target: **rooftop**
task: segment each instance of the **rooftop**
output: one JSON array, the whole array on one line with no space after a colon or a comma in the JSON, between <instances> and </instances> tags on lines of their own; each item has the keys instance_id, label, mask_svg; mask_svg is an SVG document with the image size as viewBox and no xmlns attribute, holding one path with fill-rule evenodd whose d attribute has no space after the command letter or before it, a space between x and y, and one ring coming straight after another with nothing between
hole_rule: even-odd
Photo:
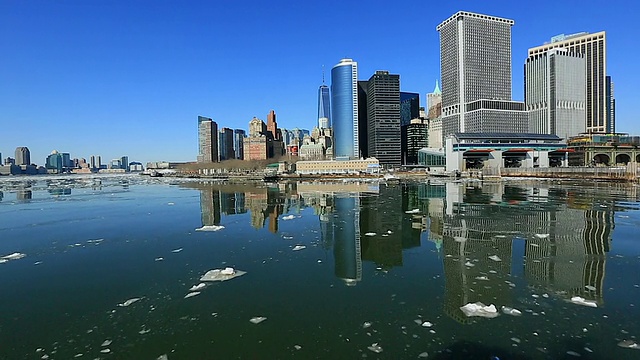
<instances>
[{"instance_id":1,"label":"rooftop","mask_svg":"<svg viewBox=\"0 0 640 360\"><path fill-rule=\"evenodd\" d=\"M547 134L525 133L506 133L484 132L480 132L478 133L455 133L454 136L459 140L469 140L498 139L506 139L529 140L537 140L556 141L560 141L563 139L555 135Z\"/></svg>"}]
</instances>

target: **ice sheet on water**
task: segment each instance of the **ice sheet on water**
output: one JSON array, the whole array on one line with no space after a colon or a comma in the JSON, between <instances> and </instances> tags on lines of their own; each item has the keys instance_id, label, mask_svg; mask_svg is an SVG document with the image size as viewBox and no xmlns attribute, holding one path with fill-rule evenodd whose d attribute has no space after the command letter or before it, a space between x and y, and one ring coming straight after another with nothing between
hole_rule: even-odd
<instances>
[{"instance_id":1,"label":"ice sheet on water","mask_svg":"<svg viewBox=\"0 0 640 360\"><path fill-rule=\"evenodd\" d=\"M407 214L416 214L420 213L420 209L411 209L413 210L408 210L404 212Z\"/></svg>"},{"instance_id":2,"label":"ice sheet on water","mask_svg":"<svg viewBox=\"0 0 640 360\"><path fill-rule=\"evenodd\" d=\"M597 307L597 303L595 301L587 300L584 298L577 296L575 296L571 298L570 301L571 302L575 304L591 307Z\"/></svg>"},{"instance_id":3,"label":"ice sheet on water","mask_svg":"<svg viewBox=\"0 0 640 360\"><path fill-rule=\"evenodd\" d=\"M178 253L182 251L184 249L182 248L178 248L173 250L172 249L172 253Z\"/></svg>"},{"instance_id":4,"label":"ice sheet on water","mask_svg":"<svg viewBox=\"0 0 640 360\"><path fill-rule=\"evenodd\" d=\"M167 360L169 359L167 355L166 354L162 354L164 355L160 355L159 358L158 356L156 360Z\"/></svg>"},{"instance_id":5,"label":"ice sheet on water","mask_svg":"<svg viewBox=\"0 0 640 360\"><path fill-rule=\"evenodd\" d=\"M363 330L364 329L368 328L372 326L372 323L370 322L364 322L362 326Z\"/></svg>"},{"instance_id":6,"label":"ice sheet on water","mask_svg":"<svg viewBox=\"0 0 640 360\"><path fill-rule=\"evenodd\" d=\"M541 239L545 239L549 237L549 234L535 234L536 237Z\"/></svg>"},{"instance_id":7,"label":"ice sheet on water","mask_svg":"<svg viewBox=\"0 0 640 360\"><path fill-rule=\"evenodd\" d=\"M295 215L285 215L287 216L283 216L282 219L283 220L291 220L295 218Z\"/></svg>"},{"instance_id":8,"label":"ice sheet on water","mask_svg":"<svg viewBox=\"0 0 640 360\"><path fill-rule=\"evenodd\" d=\"M501 306L503 307L501 309L504 314L514 316L521 316L522 314L522 312L520 310L513 308L505 306Z\"/></svg>"},{"instance_id":9,"label":"ice sheet on water","mask_svg":"<svg viewBox=\"0 0 640 360\"><path fill-rule=\"evenodd\" d=\"M104 341L101 345L102 347L109 346L112 342L112 340L108 339Z\"/></svg>"},{"instance_id":10,"label":"ice sheet on water","mask_svg":"<svg viewBox=\"0 0 640 360\"><path fill-rule=\"evenodd\" d=\"M640 350L640 345L636 342L633 340L623 340L616 344L620 347L624 348Z\"/></svg>"},{"instance_id":11,"label":"ice sheet on water","mask_svg":"<svg viewBox=\"0 0 640 360\"><path fill-rule=\"evenodd\" d=\"M379 343L373 343L372 345L368 347L368 349L376 353L381 353L383 351L382 347L377 344Z\"/></svg>"},{"instance_id":12,"label":"ice sheet on water","mask_svg":"<svg viewBox=\"0 0 640 360\"><path fill-rule=\"evenodd\" d=\"M374 232L369 232L365 233L365 236L374 236L378 235Z\"/></svg>"},{"instance_id":13,"label":"ice sheet on water","mask_svg":"<svg viewBox=\"0 0 640 360\"><path fill-rule=\"evenodd\" d=\"M306 248L306 246L302 245L297 245L291 250L296 251L302 250Z\"/></svg>"},{"instance_id":14,"label":"ice sheet on water","mask_svg":"<svg viewBox=\"0 0 640 360\"><path fill-rule=\"evenodd\" d=\"M499 315L496 308L493 304L487 306L481 302L474 303L469 303L461 307L460 308L467 317L475 317L473 316L479 317L494 318Z\"/></svg>"},{"instance_id":15,"label":"ice sheet on water","mask_svg":"<svg viewBox=\"0 0 640 360\"><path fill-rule=\"evenodd\" d=\"M200 228L196 228L195 231L209 232L218 231L224 229L225 227L221 225L220 226L216 225L205 225Z\"/></svg>"},{"instance_id":16,"label":"ice sheet on water","mask_svg":"<svg viewBox=\"0 0 640 360\"><path fill-rule=\"evenodd\" d=\"M232 279L246 274L246 271L236 270L232 268L228 267L224 269L216 269L210 270L203 275L200 279L200 281L212 281L210 282L219 281L224 281Z\"/></svg>"},{"instance_id":17,"label":"ice sheet on water","mask_svg":"<svg viewBox=\"0 0 640 360\"><path fill-rule=\"evenodd\" d=\"M267 319L266 317L258 316L259 317L254 317L249 320L250 322L254 324L258 324L266 320Z\"/></svg>"},{"instance_id":18,"label":"ice sheet on water","mask_svg":"<svg viewBox=\"0 0 640 360\"><path fill-rule=\"evenodd\" d=\"M496 255L491 255L493 256L489 256L489 260L490 259L494 261L499 262L502 260Z\"/></svg>"},{"instance_id":19,"label":"ice sheet on water","mask_svg":"<svg viewBox=\"0 0 640 360\"><path fill-rule=\"evenodd\" d=\"M120 303L117 305L121 307L125 307L129 306L138 301L142 299L140 298L131 298L122 303Z\"/></svg>"}]
</instances>

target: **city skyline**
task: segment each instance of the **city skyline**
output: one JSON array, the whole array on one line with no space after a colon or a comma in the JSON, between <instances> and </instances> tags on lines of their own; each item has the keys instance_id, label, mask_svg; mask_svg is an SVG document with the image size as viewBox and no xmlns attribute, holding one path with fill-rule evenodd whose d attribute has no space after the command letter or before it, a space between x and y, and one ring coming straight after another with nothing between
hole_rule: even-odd
<instances>
[{"instance_id":1,"label":"city skyline","mask_svg":"<svg viewBox=\"0 0 640 360\"><path fill-rule=\"evenodd\" d=\"M318 13L306 4L278 1L274 3L211 4L201 3L182 8L157 3L151 11L146 5L115 2L106 4L64 3L4 3L0 12L1 44L12 56L0 58L0 66L12 70L3 75L3 83L11 86L0 87L0 124L30 123L32 131L12 134L0 146L0 151L7 155L18 146L28 146L35 162L42 162L52 149L61 148L85 158L93 154L103 154L104 159L117 158L121 152L141 161L194 161L197 154L197 136L190 125L197 115L204 114L223 126L244 129L253 116L260 116L265 108L276 108L282 128L312 128L317 122L317 91L322 78L322 66L329 67L345 56L358 61L360 74L371 74L381 68L402 76L401 91L419 92L423 98L440 76L437 24L459 10L486 14L515 20L512 36L512 91L514 100L524 100L523 65L529 48L542 45L558 34L607 31L607 72L615 84L616 112L616 132L638 133L631 108L638 96L632 89L639 76L627 61L626 44L633 43L636 24L617 22L622 2L615 1L605 8L594 2L588 2L578 7L552 2L515 4L505 1L482 3L463 1L436 7L416 1L408 4L411 10L383 29L364 30L365 19L380 13L380 6L363 7L353 2L328 2L333 11ZM341 22L350 21L358 43L337 29L315 28L306 25L312 22ZM77 136L66 137L62 145L59 137L51 136L51 120L80 130ZM278 24L259 31L236 25L242 22L263 22L268 17ZM421 32L408 37L402 25L409 22L421 24ZM375 44L384 39L395 39L383 52L377 50ZM204 32L198 24L206 21L216 23ZM638 5L624 3L625 10ZM239 29L227 31L232 24ZM264 53L277 54L265 58ZM116 127L124 131L108 131ZM319 56L317 48L325 49Z\"/></svg>"}]
</instances>

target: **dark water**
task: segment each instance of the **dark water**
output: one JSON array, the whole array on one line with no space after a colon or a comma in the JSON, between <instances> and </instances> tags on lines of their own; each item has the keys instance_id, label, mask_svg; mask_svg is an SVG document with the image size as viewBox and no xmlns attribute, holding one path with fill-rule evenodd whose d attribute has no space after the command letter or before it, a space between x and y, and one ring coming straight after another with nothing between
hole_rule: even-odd
<instances>
[{"instance_id":1,"label":"dark water","mask_svg":"<svg viewBox=\"0 0 640 360\"><path fill-rule=\"evenodd\" d=\"M637 187L613 184L563 184L544 182L379 184L375 183L286 183L267 185L232 185L125 176L104 177L0 178L0 257L18 252L27 256L0 263L0 359L156 359L165 353L169 359L356 359L360 358L405 359L640 359L640 351L617 346L618 342L640 338L640 219ZM210 283L196 296L184 298L205 272L230 266L248 274L227 281ZM476 302L495 305L500 315L494 318L466 317L459 307ZM567 301L576 295L598 306L593 308ZM520 310L521 317L502 314L503 305ZM223 225L223 229L211 232L195 231L205 225ZM141 298L128 306L117 306L132 298ZM250 319L261 316L267 319L255 325ZM293 251L298 244L307 248Z\"/></svg>"}]
</instances>

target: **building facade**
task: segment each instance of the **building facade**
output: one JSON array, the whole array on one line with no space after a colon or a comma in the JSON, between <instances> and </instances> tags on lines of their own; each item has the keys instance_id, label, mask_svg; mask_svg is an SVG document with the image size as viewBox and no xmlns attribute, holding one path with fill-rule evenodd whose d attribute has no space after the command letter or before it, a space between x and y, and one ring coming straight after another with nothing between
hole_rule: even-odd
<instances>
[{"instance_id":1,"label":"building facade","mask_svg":"<svg viewBox=\"0 0 640 360\"><path fill-rule=\"evenodd\" d=\"M606 57L606 33L603 31L592 34L585 32L569 35L562 34L552 38L550 43L529 49L528 54L530 57L537 54L542 54L552 49L561 48L573 53L578 53L583 55L586 61L586 128L588 132L611 133L615 133L615 122L610 118L611 108L611 104L607 102Z\"/></svg>"},{"instance_id":2,"label":"building facade","mask_svg":"<svg viewBox=\"0 0 640 360\"><path fill-rule=\"evenodd\" d=\"M218 161L218 130L217 123L210 118L207 118L202 116L198 116L198 129L199 151L197 158L197 163L209 163Z\"/></svg>"},{"instance_id":3,"label":"building facade","mask_svg":"<svg viewBox=\"0 0 640 360\"><path fill-rule=\"evenodd\" d=\"M402 161L401 144L400 107L400 93L399 89L400 85L399 75L391 74L387 71L376 71L368 81L367 102L367 109L368 125L367 129L368 147L368 156L377 158L381 165L392 167L401 165Z\"/></svg>"},{"instance_id":4,"label":"building facade","mask_svg":"<svg viewBox=\"0 0 640 360\"><path fill-rule=\"evenodd\" d=\"M30 154L30 150L26 147L17 147L15 151L15 165L30 165L31 163Z\"/></svg>"},{"instance_id":5,"label":"building facade","mask_svg":"<svg viewBox=\"0 0 640 360\"><path fill-rule=\"evenodd\" d=\"M440 36L443 132L445 136L458 132L528 132L528 118L522 102L512 102L511 31L514 21L493 16L461 11L455 14L437 26Z\"/></svg>"},{"instance_id":6,"label":"building facade","mask_svg":"<svg viewBox=\"0 0 640 360\"><path fill-rule=\"evenodd\" d=\"M268 143L266 125L263 121L255 117L249 122L249 136L244 138L244 160L264 160L268 158Z\"/></svg>"},{"instance_id":7,"label":"building facade","mask_svg":"<svg viewBox=\"0 0 640 360\"><path fill-rule=\"evenodd\" d=\"M572 53L563 49L552 49L546 52L534 54L528 57L525 64L525 101L526 109L529 113L529 133L553 134L565 139L586 132L586 62L583 55L578 53Z\"/></svg>"},{"instance_id":8,"label":"building facade","mask_svg":"<svg viewBox=\"0 0 640 360\"><path fill-rule=\"evenodd\" d=\"M330 94L329 87L324 84L324 73L323 76L323 84L319 87L318 94L318 127L323 128L331 128L330 111Z\"/></svg>"},{"instance_id":9,"label":"building facade","mask_svg":"<svg viewBox=\"0 0 640 360\"><path fill-rule=\"evenodd\" d=\"M418 93L404 92L400 92L400 106L401 126L408 125L411 121L413 119L420 117L420 106L419 95Z\"/></svg>"},{"instance_id":10,"label":"building facade","mask_svg":"<svg viewBox=\"0 0 640 360\"><path fill-rule=\"evenodd\" d=\"M246 137L246 132L242 129L235 129L234 132L234 154L236 159L244 159L244 142L243 142L245 135Z\"/></svg>"},{"instance_id":11,"label":"building facade","mask_svg":"<svg viewBox=\"0 0 640 360\"><path fill-rule=\"evenodd\" d=\"M357 89L358 81L358 77L357 62L344 58L332 68L331 77L331 118L334 134L334 145L333 150L335 158L359 158L358 117L358 93Z\"/></svg>"},{"instance_id":12,"label":"building facade","mask_svg":"<svg viewBox=\"0 0 640 360\"><path fill-rule=\"evenodd\" d=\"M219 143L218 141L219 157L220 161L227 160L235 159L234 144L234 133L233 129L228 128L224 127L224 128L220 129L219 134Z\"/></svg>"},{"instance_id":13,"label":"building facade","mask_svg":"<svg viewBox=\"0 0 640 360\"><path fill-rule=\"evenodd\" d=\"M404 164L411 165L418 164L418 153L420 149L429 147L429 141L428 131L429 127L427 119L416 118L416 119L411 120L410 124L402 127L402 136L405 141L403 141L403 146L402 151Z\"/></svg>"}]
</instances>

